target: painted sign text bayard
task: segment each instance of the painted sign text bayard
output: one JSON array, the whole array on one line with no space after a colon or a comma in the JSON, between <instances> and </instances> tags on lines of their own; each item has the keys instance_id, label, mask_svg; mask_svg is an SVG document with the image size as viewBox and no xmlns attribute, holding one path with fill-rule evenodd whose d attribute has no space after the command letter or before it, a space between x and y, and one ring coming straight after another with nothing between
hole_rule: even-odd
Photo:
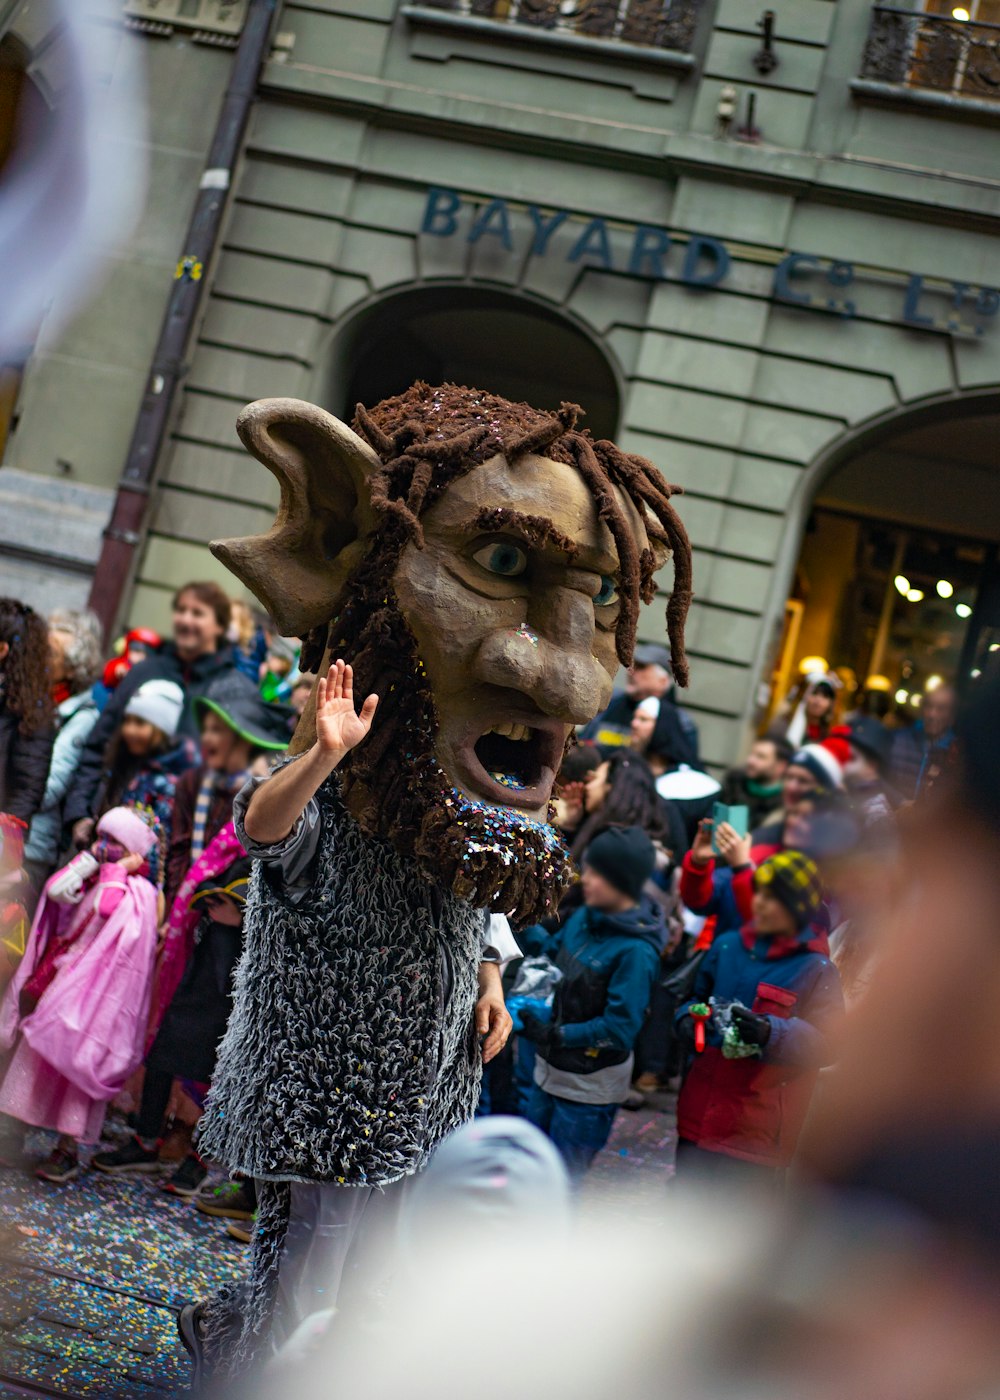
<instances>
[{"instance_id":1,"label":"painted sign text bayard","mask_svg":"<svg viewBox=\"0 0 1000 1400\"><path fill-rule=\"evenodd\" d=\"M520 229L519 247L540 258L553 254L557 245L566 261L648 280L671 280L692 288L711 289L724 286L731 273L733 260L727 242L705 234L677 234L656 225L613 223L598 215L584 220L564 209L544 210L535 204L515 205L500 197L476 202L447 187L429 188L420 232L442 238L461 237L467 244L485 243L509 253L515 252L515 232ZM769 296L777 302L830 313L845 318L859 317L966 337L980 337L1000 309L1000 292L996 288L913 274L890 285L900 304L892 315L873 308L867 310L856 300L874 283L887 284L874 271L857 272L853 264L793 250L782 256L773 269ZM553 235L562 228L563 236L554 244Z\"/></svg>"}]
</instances>

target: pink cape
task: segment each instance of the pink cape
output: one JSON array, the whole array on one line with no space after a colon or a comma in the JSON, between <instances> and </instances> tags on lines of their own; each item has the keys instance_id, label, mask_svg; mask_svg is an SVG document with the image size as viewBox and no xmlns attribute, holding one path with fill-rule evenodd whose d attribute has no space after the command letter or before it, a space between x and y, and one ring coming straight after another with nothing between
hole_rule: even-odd
<instances>
[{"instance_id":1,"label":"pink cape","mask_svg":"<svg viewBox=\"0 0 1000 1400\"><path fill-rule=\"evenodd\" d=\"M68 933L79 930L55 976L33 1012L22 1018L19 1009L20 992L67 911L42 894L25 954L0 1006L0 1050L11 1049L19 1033L37 1057L82 1093L97 1102L110 1101L142 1060L157 940L156 891L143 876L126 874L121 866L107 864L71 915Z\"/></svg>"}]
</instances>

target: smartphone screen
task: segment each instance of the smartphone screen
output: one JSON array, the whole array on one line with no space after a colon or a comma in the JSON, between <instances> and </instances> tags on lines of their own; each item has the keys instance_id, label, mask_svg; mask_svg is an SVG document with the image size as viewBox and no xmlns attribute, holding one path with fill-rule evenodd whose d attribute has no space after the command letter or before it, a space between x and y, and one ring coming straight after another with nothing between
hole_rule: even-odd
<instances>
[{"instance_id":1,"label":"smartphone screen","mask_svg":"<svg viewBox=\"0 0 1000 1400\"><path fill-rule=\"evenodd\" d=\"M716 838L719 826L724 822L729 824L736 832L738 836L745 837L749 832L749 810L747 806L742 804L729 805L717 802L713 806L712 820L713 824L712 849L714 854L719 854Z\"/></svg>"}]
</instances>

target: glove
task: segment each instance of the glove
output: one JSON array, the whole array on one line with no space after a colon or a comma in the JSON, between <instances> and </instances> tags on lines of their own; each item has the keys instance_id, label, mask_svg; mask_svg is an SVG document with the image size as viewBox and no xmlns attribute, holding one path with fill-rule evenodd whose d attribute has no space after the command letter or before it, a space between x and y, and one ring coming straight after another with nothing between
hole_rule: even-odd
<instances>
[{"instance_id":1,"label":"glove","mask_svg":"<svg viewBox=\"0 0 1000 1400\"><path fill-rule=\"evenodd\" d=\"M736 1028L741 1039L746 1044L764 1047L768 1042L771 1034L771 1024L768 1017L756 1014L742 1007L733 1007L731 1014L732 1022Z\"/></svg>"},{"instance_id":2,"label":"glove","mask_svg":"<svg viewBox=\"0 0 1000 1400\"><path fill-rule=\"evenodd\" d=\"M535 1045L538 1050L543 1053L558 1048L562 1043L562 1033L561 1028L540 1018L530 1010L524 1009L521 1013L521 1034Z\"/></svg>"}]
</instances>

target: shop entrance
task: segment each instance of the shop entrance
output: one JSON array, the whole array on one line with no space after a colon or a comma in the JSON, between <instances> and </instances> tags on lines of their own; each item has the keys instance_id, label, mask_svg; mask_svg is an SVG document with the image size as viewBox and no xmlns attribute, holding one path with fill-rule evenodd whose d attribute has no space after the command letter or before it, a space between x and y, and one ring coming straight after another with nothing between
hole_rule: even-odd
<instances>
[{"instance_id":1,"label":"shop entrance","mask_svg":"<svg viewBox=\"0 0 1000 1400\"><path fill-rule=\"evenodd\" d=\"M770 715L806 672L830 668L841 674L848 709L859 706L899 724L912 719L925 691L944 681L968 691L1000 651L1000 496L996 458L1000 413L984 413L908 427L844 461L819 488L807 521L770 688Z\"/></svg>"},{"instance_id":2,"label":"shop entrance","mask_svg":"<svg viewBox=\"0 0 1000 1400\"><path fill-rule=\"evenodd\" d=\"M579 403L587 411L583 424L597 437L614 437L619 421L620 396L616 372L605 350L572 320L522 296L487 288L466 285L417 288L389 296L358 313L336 339L330 371L330 403L334 412L350 421L358 401L369 405L404 390L417 378L433 384L449 381L482 388L542 408L557 409L563 399Z\"/></svg>"}]
</instances>

